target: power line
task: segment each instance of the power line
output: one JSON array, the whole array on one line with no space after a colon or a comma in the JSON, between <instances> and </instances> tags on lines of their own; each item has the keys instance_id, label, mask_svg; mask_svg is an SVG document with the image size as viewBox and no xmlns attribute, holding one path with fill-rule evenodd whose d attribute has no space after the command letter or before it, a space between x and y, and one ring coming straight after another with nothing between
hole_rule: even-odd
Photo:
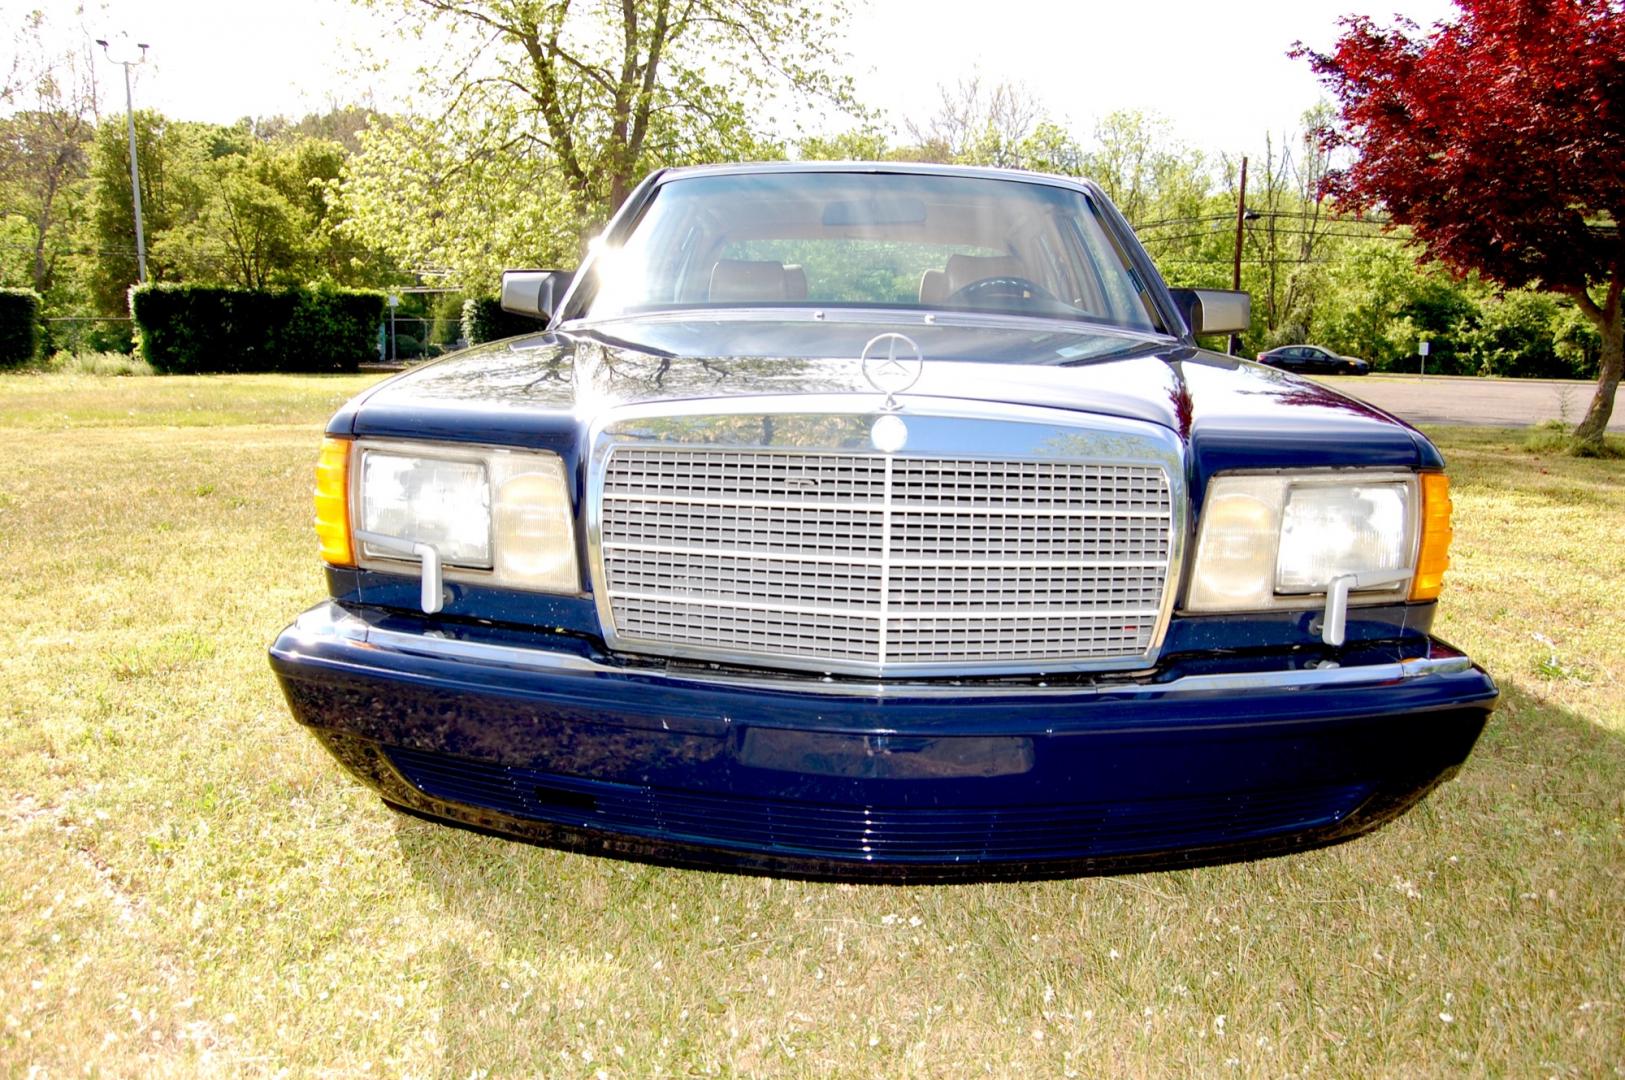
<instances>
[{"instance_id":1,"label":"power line","mask_svg":"<svg viewBox=\"0 0 1625 1080\"><path fill-rule=\"evenodd\" d=\"M1340 225L1369 225L1382 228L1392 227L1396 224L1389 219L1348 217L1321 212L1272 210L1274 211L1253 211L1257 219L1286 218L1322 220ZM1131 223L1136 231L1154 228L1170 227L1176 225L1222 224L1230 220L1229 215L1217 216L1170 218L1137 224Z\"/></svg>"},{"instance_id":2,"label":"power line","mask_svg":"<svg viewBox=\"0 0 1625 1080\"><path fill-rule=\"evenodd\" d=\"M1278 237L1312 236L1318 238L1335 238L1392 242L1413 242L1413 238L1405 235L1378 233L1343 232L1331 230L1299 229L1275 229L1269 234ZM1222 238L1222 234L1212 231L1184 234L1177 236L1157 236L1145 238L1143 242L1148 246L1155 244L1171 244L1183 241L1199 239Z\"/></svg>"}]
</instances>

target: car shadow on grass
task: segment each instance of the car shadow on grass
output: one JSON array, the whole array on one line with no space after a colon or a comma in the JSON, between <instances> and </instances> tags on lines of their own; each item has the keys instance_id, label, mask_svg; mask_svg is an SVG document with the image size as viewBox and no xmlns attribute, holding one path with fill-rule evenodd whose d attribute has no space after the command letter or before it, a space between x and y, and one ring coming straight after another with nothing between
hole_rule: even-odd
<instances>
[{"instance_id":1,"label":"car shadow on grass","mask_svg":"<svg viewBox=\"0 0 1625 1080\"><path fill-rule=\"evenodd\" d=\"M677 1045L694 1045L712 1010L748 978L738 966L753 953L726 945L787 932L807 969L838 966L826 937L789 928L808 892L860 922L918 901L972 932L990 904L1022 924L999 933L1056 933L1067 921L1060 900L1076 896L1079 907L1104 906L1122 895L1122 883L1102 878L895 890L756 878L582 855L452 828L402 814L395 821L396 850L443 916L429 953L439 973L437 1036L447 1074L593 1070L581 1056L640 1038L616 1027L630 1023L656 1042L669 1033ZM1548 1025L1547 1038L1567 1039L1563 1010L1580 1000L1603 1000L1620 945L1609 926L1625 916L1617 889L1620 824L1625 811L1625 735L1541 698L1538 684L1507 680L1500 707L1460 775L1395 824L1330 851L1270 860L1270 873L1227 867L1137 877L1140 884L1181 900L1134 911L1123 937L1201 941L1205 915L1256 890L1270 890L1268 901L1320 912L1329 881L1368 900L1348 907L1339 935L1302 937L1294 964L1331 972L1370 961L1360 950L1389 933L1414 916L1443 966L1463 971L1487 1010L1505 1010L1507 1023ZM1426 901L1390 894L1400 880L1427 893ZM1600 1063L1610 1050L1588 1044L1584 1052ZM748 1008L773 1011L778 1003L758 1000ZM1394 986L1394 1008L1410 992ZM657 986L651 971L676 980Z\"/></svg>"}]
</instances>

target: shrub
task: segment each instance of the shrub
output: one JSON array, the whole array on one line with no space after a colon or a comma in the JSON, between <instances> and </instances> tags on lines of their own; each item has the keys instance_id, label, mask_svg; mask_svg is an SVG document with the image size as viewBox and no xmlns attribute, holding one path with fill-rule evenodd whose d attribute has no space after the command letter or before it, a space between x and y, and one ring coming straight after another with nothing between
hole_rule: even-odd
<instances>
[{"instance_id":1,"label":"shrub","mask_svg":"<svg viewBox=\"0 0 1625 1080\"><path fill-rule=\"evenodd\" d=\"M127 317L105 317L72 313L75 309L70 308L60 313L62 317L46 320L42 338L42 354L53 357L57 352L84 353L129 353L133 351L133 322Z\"/></svg>"},{"instance_id":2,"label":"shrub","mask_svg":"<svg viewBox=\"0 0 1625 1080\"><path fill-rule=\"evenodd\" d=\"M1536 452L1567 452L1572 444L1572 426L1560 420L1550 419L1539 422L1527 430L1524 439L1524 449Z\"/></svg>"},{"instance_id":3,"label":"shrub","mask_svg":"<svg viewBox=\"0 0 1625 1080\"><path fill-rule=\"evenodd\" d=\"M53 372L100 376L150 376L157 373L143 358L116 351L96 351L76 352L64 349L53 354L45 366Z\"/></svg>"},{"instance_id":4,"label":"shrub","mask_svg":"<svg viewBox=\"0 0 1625 1080\"><path fill-rule=\"evenodd\" d=\"M425 342L452 348L464 337L461 316L465 300L458 293L436 295L427 302L431 325Z\"/></svg>"},{"instance_id":5,"label":"shrub","mask_svg":"<svg viewBox=\"0 0 1625 1080\"><path fill-rule=\"evenodd\" d=\"M545 324L537 319L504 311L498 300L491 298L471 298L464 302L462 310L462 334L470 345L528 333L534 333L544 328Z\"/></svg>"},{"instance_id":6,"label":"shrub","mask_svg":"<svg viewBox=\"0 0 1625 1080\"><path fill-rule=\"evenodd\" d=\"M1615 458L1625 457L1625 449L1618 440L1605 439L1599 443L1582 443L1573 439L1573 425L1558 419L1548 419L1533 425L1525 434L1523 446L1526 450L1539 453L1562 453L1580 457Z\"/></svg>"},{"instance_id":7,"label":"shrub","mask_svg":"<svg viewBox=\"0 0 1625 1080\"><path fill-rule=\"evenodd\" d=\"M421 358L424 354L424 347L422 341L414 335L407 333L397 332L395 342L395 355L397 359L406 360Z\"/></svg>"},{"instance_id":8,"label":"shrub","mask_svg":"<svg viewBox=\"0 0 1625 1080\"><path fill-rule=\"evenodd\" d=\"M376 359L378 330L384 311L384 294L326 288L302 288L262 291L226 287L159 284L132 288L130 298L141 356L160 373L239 372L317 372L354 371L360 363Z\"/></svg>"},{"instance_id":9,"label":"shrub","mask_svg":"<svg viewBox=\"0 0 1625 1080\"><path fill-rule=\"evenodd\" d=\"M16 366L31 363L38 355L41 343L40 312L40 296L29 289L0 289L0 367Z\"/></svg>"}]
</instances>

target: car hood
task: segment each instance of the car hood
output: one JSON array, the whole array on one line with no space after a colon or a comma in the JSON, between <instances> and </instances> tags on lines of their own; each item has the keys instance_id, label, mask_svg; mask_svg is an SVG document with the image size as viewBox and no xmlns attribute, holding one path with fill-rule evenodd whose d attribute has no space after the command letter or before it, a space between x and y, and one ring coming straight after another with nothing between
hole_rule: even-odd
<instances>
[{"instance_id":1,"label":"car hood","mask_svg":"<svg viewBox=\"0 0 1625 1080\"><path fill-rule=\"evenodd\" d=\"M1258 364L1197 349L1168 337L1035 320L935 322L873 319L694 318L623 319L586 329L513 338L470 349L387 380L335 416L329 432L362 436L424 437L526 444L571 430L606 411L625 405L748 395L854 394L882 403L859 358L876 334L900 331L916 341L924 358L919 381L902 396L903 405L947 398L1055 408L1149 422L1168 428L1233 467L1256 465L1261 456L1281 466L1348 463L1416 466L1425 442L1403 423L1377 409L1311 381Z\"/></svg>"}]
</instances>

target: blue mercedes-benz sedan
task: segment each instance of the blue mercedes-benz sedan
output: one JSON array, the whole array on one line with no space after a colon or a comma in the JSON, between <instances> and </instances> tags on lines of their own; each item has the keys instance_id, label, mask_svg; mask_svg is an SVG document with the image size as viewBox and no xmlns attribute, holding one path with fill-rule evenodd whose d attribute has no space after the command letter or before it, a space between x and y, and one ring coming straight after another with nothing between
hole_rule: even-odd
<instances>
[{"instance_id":1,"label":"blue mercedes-benz sedan","mask_svg":"<svg viewBox=\"0 0 1625 1080\"><path fill-rule=\"evenodd\" d=\"M1464 762L1498 696L1485 672L1429 632L1449 555L1451 505L1441 455L1421 433L1376 409L1288 373L1202 349L1200 339L1248 325L1244 294L1168 289L1119 214L1093 184L1024 173L908 165L776 164L659 171L632 193L576 272L520 271L504 275L504 306L540 318L536 332L463 352L382 382L332 418L316 469L316 527L330 595L281 633L270 655L295 717L392 807L447 822L590 852L784 874L898 880L1039 876L1215 862L1305 849L1359 836L1409 809Z\"/></svg>"}]
</instances>

